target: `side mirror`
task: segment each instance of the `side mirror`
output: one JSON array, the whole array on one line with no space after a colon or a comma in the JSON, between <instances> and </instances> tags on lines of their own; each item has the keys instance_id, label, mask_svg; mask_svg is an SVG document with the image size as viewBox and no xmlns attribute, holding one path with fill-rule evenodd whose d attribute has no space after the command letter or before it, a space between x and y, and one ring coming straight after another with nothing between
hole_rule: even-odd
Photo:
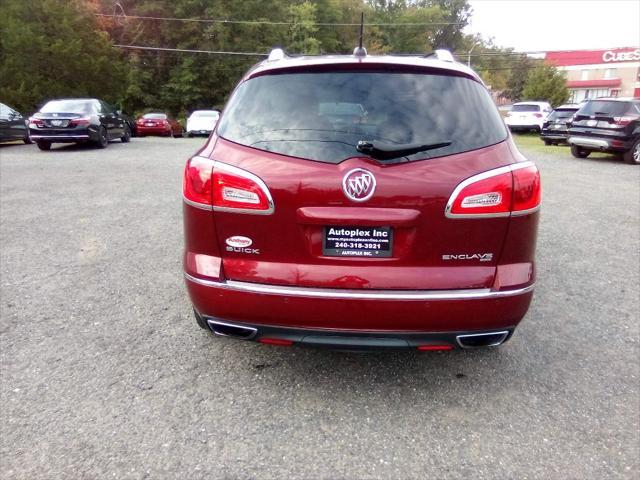
<instances>
[{"instance_id":1,"label":"side mirror","mask_svg":"<svg viewBox=\"0 0 640 480\"><path fill-rule=\"evenodd\" d=\"M116 112L118 115L122 115L122 113L123 113L121 109L117 109Z\"/></svg>"}]
</instances>

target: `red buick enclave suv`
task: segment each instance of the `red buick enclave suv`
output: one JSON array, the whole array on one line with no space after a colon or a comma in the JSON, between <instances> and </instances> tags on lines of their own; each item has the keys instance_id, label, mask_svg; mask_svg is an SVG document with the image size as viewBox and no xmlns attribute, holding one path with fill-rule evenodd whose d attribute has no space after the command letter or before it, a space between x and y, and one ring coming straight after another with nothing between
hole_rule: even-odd
<instances>
[{"instance_id":1,"label":"red buick enclave suv","mask_svg":"<svg viewBox=\"0 0 640 480\"><path fill-rule=\"evenodd\" d=\"M293 58L276 49L267 59L250 70L235 89L218 124L205 146L187 162L183 181L185 243L184 264L186 283L199 325L221 335L279 345L297 344L345 349L397 349L436 350L499 345L509 338L529 307L535 280L534 258L541 193L539 170L518 152L485 86L476 74L443 50L426 57L346 55Z\"/></svg>"}]
</instances>

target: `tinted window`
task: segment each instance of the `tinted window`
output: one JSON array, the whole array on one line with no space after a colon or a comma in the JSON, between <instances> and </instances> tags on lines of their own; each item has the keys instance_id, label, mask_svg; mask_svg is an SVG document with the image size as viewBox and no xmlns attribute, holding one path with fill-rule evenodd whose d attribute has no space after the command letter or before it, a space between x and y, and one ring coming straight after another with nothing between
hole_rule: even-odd
<instances>
[{"instance_id":1,"label":"tinted window","mask_svg":"<svg viewBox=\"0 0 640 480\"><path fill-rule=\"evenodd\" d=\"M549 115L548 119L551 120L560 119L564 119L572 117L573 115L577 110L555 110Z\"/></svg>"},{"instance_id":2,"label":"tinted window","mask_svg":"<svg viewBox=\"0 0 640 480\"><path fill-rule=\"evenodd\" d=\"M319 73L277 74L256 77L241 84L230 101L218 132L228 140L262 150L313 160L337 163L354 156L363 156L354 148L360 140L400 144L418 143L423 144L451 142L449 146L405 157L412 160L442 156L477 149L500 142L507 136L504 124L486 89L479 83L467 78L443 75L404 73L323 72Z\"/></svg>"},{"instance_id":3,"label":"tinted window","mask_svg":"<svg viewBox=\"0 0 640 480\"><path fill-rule=\"evenodd\" d=\"M514 105L511 111L514 112L538 112L540 111L540 107L539 105L529 104L522 104L520 105Z\"/></svg>"},{"instance_id":4,"label":"tinted window","mask_svg":"<svg viewBox=\"0 0 640 480\"><path fill-rule=\"evenodd\" d=\"M579 112L580 115L593 115L602 114L616 116L632 112L633 106L631 102L617 101L593 100L595 101L589 101L582 106Z\"/></svg>"},{"instance_id":5,"label":"tinted window","mask_svg":"<svg viewBox=\"0 0 640 480\"><path fill-rule=\"evenodd\" d=\"M143 115L143 118L148 119L154 119L165 120L167 119L167 115L166 114L158 113L150 113Z\"/></svg>"},{"instance_id":6,"label":"tinted window","mask_svg":"<svg viewBox=\"0 0 640 480\"><path fill-rule=\"evenodd\" d=\"M62 113L71 113L86 114L94 112L95 110L93 101L89 100L55 100L47 103L39 110L44 113L49 113L53 112Z\"/></svg>"}]
</instances>

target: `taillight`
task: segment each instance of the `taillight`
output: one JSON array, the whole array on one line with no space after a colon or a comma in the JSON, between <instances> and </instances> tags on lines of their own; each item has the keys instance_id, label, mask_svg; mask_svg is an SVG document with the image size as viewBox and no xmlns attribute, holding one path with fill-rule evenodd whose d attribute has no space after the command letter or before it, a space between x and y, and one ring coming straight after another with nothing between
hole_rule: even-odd
<instances>
[{"instance_id":1,"label":"taillight","mask_svg":"<svg viewBox=\"0 0 640 480\"><path fill-rule=\"evenodd\" d=\"M615 124L619 126L626 126L630 123L636 120L640 117L632 116L619 116L613 118Z\"/></svg>"},{"instance_id":2,"label":"taillight","mask_svg":"<svg viewBox=\"0 0 640 480\"><path fill-rule=\"evenodd\" d=\"M140 125L142 125L144 122L144 120L142 119L138 119L136 123Z\"/></svg>"},{"instance_id":3,"label":"taillight","mask_svg":"<svg viewBox=\"0 0 640 480\"><path fill-rule=\"evenodd\" d=\"M35 118L29 118L29 127L32 128L44 127L44 123L42 120Z\"/></svg>"},{"instance_id":4,"label":"taillight","mask_svg":"<svg viewBox=\"0 0 640 480\"><path fill-rule=\"evenodd\" d=\"M274 208L273 200L267 187L260 178L246 171L236 167L202 157L196 156L188 161L185 169L183 181L183 194L185 201L191 205L199 208L240 213L263 214L269 214L273 212Z\"/></svg>"},{"instance_id":5,"label":"taillight","mask_svg":"<svg viewBox=\"0 0 640 480\"><path fill-rule=\"evenodd\" d=\"M541 201L541 188L539 171L533 163L525 162L488 171L469 178L458 185L449 199L445 211L446 216L450 218L471 218L504 217L530 213L538 209Z\"/></svg>"},{"instance_id":6,"label":"taillight","mask_svg":"<svg viewBox=\"0 0 640 480\"><path fill-rule=\"evenodd\" d=\"M542 118L543 116L542 114L538 113L534 113L534 116L537 118Z\"/></svg>"},{"instance_id":7,"label":"taillight","mask_svg":"<svg viewBox=\"0 0 640 480\"><path fill-rule=\"evenodd\" d=\"M214 168L213 179L213 206L215 211L226 211L242 213L263 214L269 214L273 212L274 208L272 197L266 185L260 178L242 169L216 161Z\"/></svg>"},{"instance_id":8,"label":"taillight","mask_svg":"<svg viewBox=\"0 0 640 480\"><path fill-rule=\"evenodd\" d=\"M69 124L72 126L89 125L90 125L91 121L92 120L88 117L80 117L82 118L78 118L70 120Z\"/></svg>"},{"instance_id":9,"label":"taillight","mask_svg":"<svg viewBox=\"0 0 640 480\"><path fill-rule=\"evenodd\" d=\"M213 161L207 158L196 156L188 161L184 171L183 182L183 197L187 203L198 208L210 210L213 208L212 181Z\"/></svg>"}]
</instances>

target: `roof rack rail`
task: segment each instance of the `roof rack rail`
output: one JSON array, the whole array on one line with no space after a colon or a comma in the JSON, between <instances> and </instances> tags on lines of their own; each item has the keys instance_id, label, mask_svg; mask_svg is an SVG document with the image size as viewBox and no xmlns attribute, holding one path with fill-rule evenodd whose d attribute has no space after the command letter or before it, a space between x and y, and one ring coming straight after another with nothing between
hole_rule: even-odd
<instances>
[{"instance_id":1,"label":"roof rack rail","mask_svg":"<svg viewBox=\"0 0 640 480\"><path fill-rule=\"evenodd\" d=\"M274 61L281 60L288 56L285 51L281 48L275 48L273 49L272 49L268 56L267 61Z\"/></svg>"},{"instance_id":2,"label":"roof rack rail","mask_svg":"<svg viewBox=\"0 0 640 480\"><path fill-rule=\"evenodd\" d=\"M452 54L451 51L444 49L438 49L433 52L429 54L425 55L426 58L435 57L437 60L449 62L455 62L455 59Z\"/></svg>"}]
</instances>

